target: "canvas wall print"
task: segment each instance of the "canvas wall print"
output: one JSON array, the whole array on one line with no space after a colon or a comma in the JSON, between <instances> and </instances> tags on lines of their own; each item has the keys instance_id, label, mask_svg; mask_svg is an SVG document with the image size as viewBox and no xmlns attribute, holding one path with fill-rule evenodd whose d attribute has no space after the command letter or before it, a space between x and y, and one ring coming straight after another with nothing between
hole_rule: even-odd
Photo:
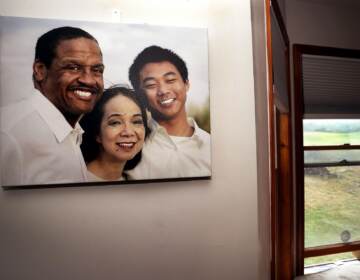
<instances>
[{"instance_id":1,"label":"canvas wall print","mask_svg":"<svg viewBox=\"0 0 360 280\"><path fill-rule=\"evenodd\" d=\"M6 188L19 187L41 187L98 184L113 184L141 181L211 178L210 103L208 73L208 55L207 30L203 28L191 28L113 23L105 23L9 17L0 17L0 90L1 120L0 133L1 185Z\"/></svg>"}]
</instances>

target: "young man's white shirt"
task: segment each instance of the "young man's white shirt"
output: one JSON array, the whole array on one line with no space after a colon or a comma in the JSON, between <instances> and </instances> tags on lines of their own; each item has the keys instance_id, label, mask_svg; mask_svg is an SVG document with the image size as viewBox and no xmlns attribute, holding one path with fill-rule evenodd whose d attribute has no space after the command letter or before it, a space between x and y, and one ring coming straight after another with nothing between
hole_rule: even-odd
<instances>
[{"instance_id":1,"label":"young man's white shirt","mask_svg":"<svg viewBox=\"0 0 360 280\"><path fill-rule=\"evenodd\" d=\"M87 175L86 166L80 148L83 131L77 122L73 129L58 109L44 96L40 92L36 91L30 98L8 106L1 108L1 125L0 129L1 137L1 144L0 148L1 156L1 182L2 186L23 185L54 184L60 183L87 182Z\"/></svg>"},{"instance_id":2,"label":"young man's white shirt","mask_svg":"<svg viewBox=\"0 0 360 280\"><path fill-rule=\"evenodd\" d=\"M188 122L194 129L194 134L190 137L178 137L168 135L166 129L153 120L149 121L152 132L146 140L142 152L142 158L140 163L133 170L127 171L129 179L139 180L144 179L160 179L171 178L194 177L207 177L211 176L211 157L210 134L200 128L193 119L189 118Z\"/></svg>"}]
</instances>

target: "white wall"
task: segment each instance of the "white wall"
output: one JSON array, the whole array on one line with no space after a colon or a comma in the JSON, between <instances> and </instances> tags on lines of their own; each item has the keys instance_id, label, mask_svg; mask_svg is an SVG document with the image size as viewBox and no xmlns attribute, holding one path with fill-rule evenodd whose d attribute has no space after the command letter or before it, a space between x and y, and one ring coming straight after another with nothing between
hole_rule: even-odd
<instances>
[{"instance_id":1,"label":"white wall","mask_svg":"<svg viewBox=\"0 0 360 280\"><path fill-rule=\"evenodd\" d=\"M284 21L286 21L286 0L277 0L277 1L279 5L280 11L282 15Z\"/></svg>"},{"instance_id":2,"label":"white wall","mask_svg":"<svg viewBox=\"0 0 360 280\"><path fill-rule=\"evenodd\" d=\"M251 4L252 26L253 46L255 90L255 105L257 145L257 156L258 200L258 215L259 237L260 244L258 261L259 265L259 272L258 279L266 280L271 278L271 220L270 216L271 202L271 198L270 187L271 183L269 163L270 151L269 144L268 121L268 85L267 58L265 23L265 1L261 0L251 0Z\"/></svg>"},{"instance_id":3,"label":"white wall","mask_svg":"<svg viewBox=\"0 0 360 280\"><path fill-rule=\"evenodd\" d=\"M286 0L286 15L287 27L291 43L307 44L334 47L360 49L359 20L360 2L357 0L345 0L341 1L335 0Z\"/></svg>"},{"instance_id":4,"label":"white wall","mask_svg":"<svg viewBox=\"0 0 360 280\"><path fill-rule=\"evenodd\" d=\"M209 28L209 46L212 137L213 180L209 181L158 183L140 185L44 189L38 190L0 191L0 279L12 280L73 279L104 279L209 280L258 279L258 225L253 68L250 11L250 1L225 0L221 1L191 0L116 1L112 0L86 0L54 2L43 0L6 0L1 3L0 14L8 16L20 16L108 21L114 19L112 9L119 9L123 22L145 22L151 24L165 24L183 26L204 26Z\"/></svg>"}]
</instances>

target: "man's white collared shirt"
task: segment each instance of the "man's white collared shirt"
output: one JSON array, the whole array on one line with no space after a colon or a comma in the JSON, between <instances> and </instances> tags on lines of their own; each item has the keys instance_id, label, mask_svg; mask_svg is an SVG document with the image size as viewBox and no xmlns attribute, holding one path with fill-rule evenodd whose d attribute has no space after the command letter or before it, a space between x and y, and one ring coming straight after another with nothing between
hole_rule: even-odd
<instances>
[{"instance_id":1,"label":"man's white collared shirt","mask_svg":"<svg viewBox=\"0 0 360 280\"><path fill-rule=\"evenodd\" d=\"M73 129L58 109L45 97L40 92L36 92L30 98L8 106L1 108L1 125L0 129L1 135L1 186L28 185L50 184L80 182L87 182L86 167L80 148L83 131L77 122Z\"/></svg>"},{"instance_id":2,"label":"man's white collared shirt","mask_svg":"<svg viewBox=\"0 0 360 280\"><path fill-rule=\"evenodd\" d=\"M190 137L177 137L168 135L166 129L153 120L151 120L151 126L152 132L146 141L142 150L142 158L140 163L132 170L127 171L130 180L153 179L173 178L196 177L207 177L211 176L211 158L210 135L205 131L199 128L194 119L188 119L190 125L194 128L194 134Z\"/></svg>"}]
</instances>

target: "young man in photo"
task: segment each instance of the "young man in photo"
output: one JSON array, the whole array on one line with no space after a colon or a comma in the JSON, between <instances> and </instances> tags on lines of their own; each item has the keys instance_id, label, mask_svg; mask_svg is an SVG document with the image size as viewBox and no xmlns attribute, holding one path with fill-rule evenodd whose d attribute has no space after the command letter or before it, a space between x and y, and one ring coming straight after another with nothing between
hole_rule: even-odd
<instances>
[{"instance_id":1,"label":"young man in photo","mask_svg":"<svg viewBox=\"0 0 360 280\"><path fill-rule=\"evenodd\" d=\"M101 50L95 38L84 30L72 27L59 27L44 34L38 39L35 49L35 57L33 65L33 79L35 90L29 98L14 104L1 108L1 184L5 186L50 184L80 182L87 182L86 167L80 148L81 138L83 132L78 122L82 115L91 111L103 92L103 74L104 68Z\"/></svg>"},{"instance_id":2,"label":"young man in photo","mask_svg":"<svg viewBox=\"0 0 360 280\"><path fill-rule=\"evenodd\" d=\"M152 133L144 145L141 162L134 170L129 172L130 179L139 179L176 178L185 177L206 177L211 176L210 134L198 127L193 119L187 116L185 105L188 92L190 87L187 67L183 59L171 50L155 46L150 46L142 51L135 59L129 70L129 77L133 87L143 98L152 117L151 124Z\"/></svg>"}]
</instances>

